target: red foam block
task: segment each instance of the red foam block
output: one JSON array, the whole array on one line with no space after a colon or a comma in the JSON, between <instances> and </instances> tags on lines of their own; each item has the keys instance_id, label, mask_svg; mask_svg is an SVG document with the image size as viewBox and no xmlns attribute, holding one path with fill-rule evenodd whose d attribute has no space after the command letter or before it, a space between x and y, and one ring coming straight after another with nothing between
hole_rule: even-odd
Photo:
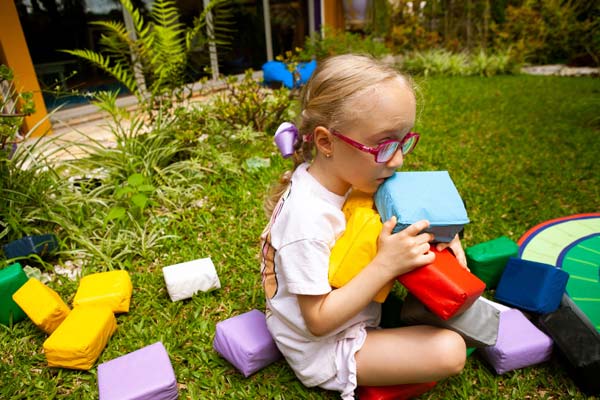
<instances>
[{"instance_id":1,"label":"red foam block","mask_svg":"<svg viewBox=\"0 0 600 400\"><path fill-rule=\"evenodd\" d=\"M435 386L436 382L429 382L425 383L407 384L389 386L359 386L358 388L359 400L404 400L413 398L426 392Z\"/></svg>"},{"instance_id":2,"label":"red foam block","mask_svg":"<svg viewBox=\"0 0 600 400\"><path fill-rule=\"evenodd\" d=\"M403 285L436 315L445 320L461 313L473 304L476 299L482 294L485 288L485 283L476 276L463 268L453 254L447 248L440 252L430 246L436 257L434 262L397 277L399 282Z\"/></svg>"}]
</instances>

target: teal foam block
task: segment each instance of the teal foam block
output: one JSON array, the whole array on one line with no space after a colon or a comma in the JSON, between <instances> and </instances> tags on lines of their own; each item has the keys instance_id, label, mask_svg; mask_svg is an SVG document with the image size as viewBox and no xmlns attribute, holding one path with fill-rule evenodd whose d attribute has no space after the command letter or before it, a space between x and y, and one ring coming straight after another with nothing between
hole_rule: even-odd
<instances>
[{"instance_id":1,"label":"teal foam block","mask_svg":"<svg viewBox=\"0 0 600 400\"><path fill-rule=\"evenodd\" d=\"M450 176L448 171L416 171L414 172L397 172L389 178L385 180L374 195L375 205L383 221L387 221L394 215L397 219L397 225L392 232L397 232L422 219L430 221L430 226L426 231L435 234L435 242L450 242L463 228L469 221L464 204Z\"/></svg>"},{"instance_id":2,"label":"teal foam block","mask_svg":"<svg viewBox=\"0 0 600 400\"><path fill-rule=\"evenodd\" d=\"M477 276L486 283L486 288L491 289L496 288L505 267L510 257L517 257L519 250L518 244L506 236L502 236L495 239L477 244L469 247L464 251L467 259L467 264L472 273Z\"/></svg>"},{"instance_id":3,"label":"teal foam block","mask_svg":"<svg viewBox=\"0 0 600 400\"><path fill-rule=\"evenodd\" d=\"M5 268L0 271L0 323L8 326L12 323L20 321L26 318L26 314L24 312L12 298L12 296L21 286L27 282L28 278L19 263L14 263Z\"/></svg>"}]
</instances>

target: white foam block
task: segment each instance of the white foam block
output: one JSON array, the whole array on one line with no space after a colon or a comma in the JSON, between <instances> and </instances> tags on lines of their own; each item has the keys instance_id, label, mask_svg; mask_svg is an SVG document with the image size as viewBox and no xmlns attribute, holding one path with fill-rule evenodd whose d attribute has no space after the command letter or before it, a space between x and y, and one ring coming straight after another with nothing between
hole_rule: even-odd
<instances>
[{"instance_id":1,"label":"white foam block","mask_svg":"<svg viewBox=\"0 0 600 400\"><path fill-rule=\"evenodd\" d=\"M168 266L162 269L169 296L173 302L189 298L199 291L204 292L220 288L221 286L214 264L210 258L204 258Z\"/></svg>"}]
</instances>

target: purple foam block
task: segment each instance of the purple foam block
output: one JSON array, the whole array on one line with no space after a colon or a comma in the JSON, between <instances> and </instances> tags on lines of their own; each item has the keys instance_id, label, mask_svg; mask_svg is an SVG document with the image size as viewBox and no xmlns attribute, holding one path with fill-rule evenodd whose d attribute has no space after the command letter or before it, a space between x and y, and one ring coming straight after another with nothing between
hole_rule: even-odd
<instances>
[{"instance_id":1,"label":"purple foam block","mask_svg":"<svg viewBox=\"0 0 600 400\"><path fill-rule=\"evenodd\" d=\"M174 400L178 398L177 381L167 352L161 341L109 361L103 363L98 366L98 376L99 400L107 400L125 399L132 400Z\"/></svg>"},{"instance_id":2,"label":"purple foam block","mask_svg":"<svg viewBox=\"0 0 600 400\"><path fill-rule=\"evenodd\" d=\"M553 340L536 327L518 310L514 309L510 309L505 311L501 312L497 341L495 345L478 349L483 358L493 367L497 374L502 374L509 371L534 365L549 360L552 352Z\"/></svg>"},{"instance_id":3,"label":"purple foam block","mask_svg":"<svg viewBox=\"0 0 600 400\"><path fill-rule=\"evenodd\" d=\"M275 344L270 333L267 328L264 314L257 310L252 310L248 312L217 323L213 346L216 351L233 365L246 377L276 361L281 358L281 354Z\"/></svg>"}]
</instances>

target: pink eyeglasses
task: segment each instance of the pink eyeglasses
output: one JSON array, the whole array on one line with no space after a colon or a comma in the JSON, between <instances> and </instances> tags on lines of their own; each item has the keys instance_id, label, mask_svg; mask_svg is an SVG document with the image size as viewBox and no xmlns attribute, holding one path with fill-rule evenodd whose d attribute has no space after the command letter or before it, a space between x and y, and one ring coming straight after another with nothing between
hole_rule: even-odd
<instances>
[{"instance_id":1,"label":"pink eyeglasses","mask_svg":"<svg viewBox=\"0 0 600 400\"><path fill-rule=\"evenodd\" d=\"M401 140L394 139L388 140L380 144L376 148L366 146L334 130L330 130L332 134L348 144L360 150L374 155L375 161L378 163L387 163L394 155L400 146L403 155L407 155L414 149L418 142L420 137L419 133L411 132L407 133Z\"/></svg>"}]
</instances>

